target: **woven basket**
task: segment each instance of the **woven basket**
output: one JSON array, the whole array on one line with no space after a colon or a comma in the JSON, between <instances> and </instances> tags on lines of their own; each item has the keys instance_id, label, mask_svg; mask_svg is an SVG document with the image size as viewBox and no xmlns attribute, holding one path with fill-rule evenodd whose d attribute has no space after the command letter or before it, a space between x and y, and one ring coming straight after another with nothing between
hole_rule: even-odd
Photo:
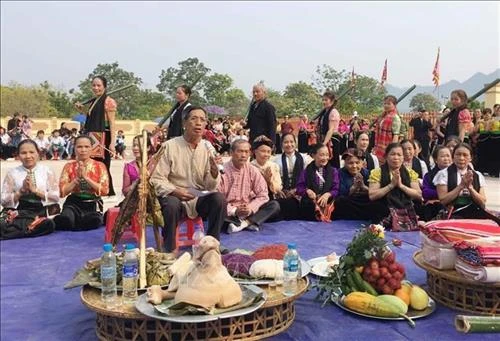
<instances>
[{"instance_id":1,"label":"woven basket","mask_svg":"<svg viewBox=\"0 0 500 341\"><path fill-rule=\"evenodd\" d=\"M416 264L427 272L427 278L428 292L433 299L450 308L467 312L486 315L495 315L500 313L500 283L484 283L467 279L462 276L454 270L439 270L432 267L425 263L422 252L418 250L413 257Z\"/></svg>"},{"instance_id":2,"label":"woven basket","mask_svg":"<svg viewBox=\"0 0 500 341\"><path fill-rule=\"evenodd\" d=\"M305 278L299 281L297 293L289 298L269 291L269 287L264 288L268 293L268 298L262 307L256 311L242 316L221 319L214 321L199 323L176 323L153 319L141 314L133 307L120 307L114 310L106 309L100 298L100 290L86 286L81 290L81 301L89 308L97 313L96 320L96 334L99 339L108 341L149 340L231 340L235 339L256 340L275 335L285 330L293 323L295 316L295 310L294 301L307 291L309 280Z\"/></svg>"}]
</instances>

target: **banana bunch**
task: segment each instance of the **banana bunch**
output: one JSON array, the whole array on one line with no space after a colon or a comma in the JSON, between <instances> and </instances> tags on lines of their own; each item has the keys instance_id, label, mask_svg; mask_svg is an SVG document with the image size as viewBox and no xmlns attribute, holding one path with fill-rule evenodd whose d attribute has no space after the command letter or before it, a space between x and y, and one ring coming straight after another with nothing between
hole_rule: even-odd
<instances>
[{"instance_id":1,"label":"banana bunch","mask_svg":"<svg viewBox=\"0 0 500 341\"><path fill-rule=\"evenodd\" d=\"M411 326L415 326L414 322L405 314L408 312L408 307L405 302L400 299L399 297L391 295L385 295L375 296L365 292L354 291L343 298L343 304L348 308L354 311L368 315L383 317L402 317L409 321Z\"/></svg>"}]
</instances>

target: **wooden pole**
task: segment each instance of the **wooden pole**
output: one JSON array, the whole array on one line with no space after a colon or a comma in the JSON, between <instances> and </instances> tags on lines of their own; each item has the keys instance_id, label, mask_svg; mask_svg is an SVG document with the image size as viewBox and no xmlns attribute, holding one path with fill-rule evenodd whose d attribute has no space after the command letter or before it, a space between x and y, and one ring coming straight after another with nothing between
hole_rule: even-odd
<instances>
[{"instance_id":1,"label":"wooden pole","mask_svg":"<svg viewBox=\"0 0 500 341\"><path fill-rule=\"evenodd\" d=\"M148 185L147 156L147 141L148 137L146 129L142 131L141 155L142 159L141 166L140 182L139 195L139 200L140 200L138 209L139 223L141 231L140 240L139 282L139 285L142 290L147 286L146 265L146 256L145 252L146 248L146 227L147 205Z\"/></svg>"}]
</instances>

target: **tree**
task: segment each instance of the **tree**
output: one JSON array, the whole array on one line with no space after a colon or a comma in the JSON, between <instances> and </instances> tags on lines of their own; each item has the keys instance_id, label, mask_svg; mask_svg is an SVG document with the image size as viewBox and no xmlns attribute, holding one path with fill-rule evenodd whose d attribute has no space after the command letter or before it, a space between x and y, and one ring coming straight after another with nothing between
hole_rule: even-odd
<instances>
[{"instance_id":1,"label":"tree","mask_svg":"<svg viewBox=\"0 0 500 341\"><path fill-rule=\"evenodd\" d=\"M286 115L290 115L293 111L294 106L292 101L288 98L284 97L280 92L271 88L267 88L267 98L270 102L275 107L276 111L276 117L282 117Z\"/></svg>"},{"instance_id":2,"label":"tree","mask_svg":"<svg viewBox=\"0 0 500 341\"><path fill-rule=\"evenodd\" d=\"M386 94L385 88L379 86L378 81L370 77L359 74L355 75L354 88L338 101L337 108L340 113L351 113L355 110L362 114L371 114L382 109L383 98ZM345 92L353 83L351 73L345 70L337 71L332 67L328 65L317 66L315 75L313 75L313 86L321 93L328 89L334 91L337 96Z\"/></svg>"},{"instance_id":3,"label":"tree","mask_svg":"<svg viewBox=\"0 0 500 341\"><path fill-rule=\"evenodd\" d=\"M415 111L424 110L431 111L435 111L440 110L440 106L441 106L439 102L433 95L426 93L419 93L412 97L412 98L410 102L410 107Z\"/></svg>"},{"instance_id":4,"label":"tree","mask_svg":"<svg viewBox=\"0 0 500 341\"><path fill-rule=\"evenodd\" d=\"M337 107L341 113L351 113L356 110L357 111L364 114L372 114L381 111L383 106L383 99L387 92L385 88L380 86L378 81L373 78L361 75L357 75L354 83L354 87L344 98L340 99ZM340 86L339 95L347 88L350 87L352 83L350 77Z\"/></svg>"},{"instance_id":5,"label":"tree","mask_svg":"<svg viewBox=\"0 0 500 341\"><path fill-rule=\"evenodd\" d=\"M19 112L27 115L31 117L50 117L58 115L56 109L51 105L47 91L41 87L26 87L16 83L12 83L7 86L0 86L0 102L1 100L0 112L1 116L6 117L11 115L15 112Z\"/></svg>"},{"instance_id":6,"label":"tree","mask_svg":"<svg viewBox=\"0 0 500 341\"><path fill-rule=\"evenodd\" d=\"M227 92L232 85L233 81L229 75L223 74L215 73L207 77L206 76L203 86L203 90L204 96L207 101L210 105L215 105L221 107L225 107L227 103Z\"/></svg>"},{"instance_id":7,"label":"tree","mask_svg":"<svg viewBox=\"0 0 500 341\"><path fill-rule=\"evenodd\" d=\"M337 71L331 66L324 64L316 67L315 75L313 75L313 85L319 93L322 93L328 89L334 91L338 91L341 84L345 82L347 76L345 70Z\"/></svg>"},{"instance_id":8,"label":"tree","mask_svg":"<svg viewBox=\"0 0 500 341\"><path fill-rule=\"evenodd\" d=\"M79 83L80 93L76 94L76 98L79 100L84 100L94 96L91 89L91 81L97 76L104 76L107 80L107 86L109 91L129 84L134 84L136 86L112 95L113 98L117 101L118 107L118 115L127 118L131 118L137 114L137 99L142 95L138 87L142 84L142 80L140 77L136 77L133 72L130 72L120 68L118 62L115 62L111 64L98 64L96 68L87 76L87 78Z\"/></svg>"},{"instance_id":9,"label":"tree","mask_svg":"<svg viewBox=\"0 0 500 341\"><path fill-rule=\"evenodd\" d=\"M288 84L283 94L284 98L291 102L292 107L290 114L295 115L301 115L306 114L310 116L316 113L321 107L321 98L319 93L313 86L302 81L296 83L292 83Z\"/></svg>"},{"instance_id":10,"label":"tree","mask_svg":"<svg viewBox=\"0 0 500 341\"><path fill-rule=\"evenodd\" d=\"M206 78L206 74L212 70L206 66L196 58L189 58L178 63L178 68L170 67L166 70L162 70L159 77L160 81L157 87L158 90L166 95L166 97L172 101L175 99L175 91L177 87L184 84L192 87L192 95L191 102L201 105L201 94L195 89L203 88L203 84ZM197 88L193 87L197 84Z\"/></svg>"},{"instance_id":11,"label":"tree","mask_svg":"<svg viewBox=\"0 0 500 341\"><path fill-rule=\"evenodd\" d=\"M52 107L56 110L57 116L62 117L72 117L76 113L76 109L74 107L72 98L67 93L55 89L46 81L42 82L39 86L44 89L47 93L49 97L49 102Z\"/></svg>"},{"instance_id":12,"label":"tree","mask_svg":"<svg viewBox=\"0 0 500 341\"><path fill-rule=\"evenodd\" d=\"M250 101L245 95L242 89L236 88L231 88L226 93L226 109L229 115L236 116L243 116L243 117L247 114L248 108Z\"/></svg>"}]
</instances>

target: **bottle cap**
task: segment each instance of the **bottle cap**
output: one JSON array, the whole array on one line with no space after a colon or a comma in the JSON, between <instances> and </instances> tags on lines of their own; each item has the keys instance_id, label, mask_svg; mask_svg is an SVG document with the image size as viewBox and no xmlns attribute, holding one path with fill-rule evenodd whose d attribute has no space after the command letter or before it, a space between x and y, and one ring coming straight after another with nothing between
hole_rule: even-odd
<instances>
[{"instance_id":1,"label":"bottle cap","mask_svg":"<svg viewBox=\"0 0 500 341\"><path fill-rule=\"evenodd\" d=\"M112 251L112 245L111 243L107 243L103 245L103 250L106 252Z\"/></svg>"},{"instance_id":2,"label":"bottle cap","mask_svg":"<svg viewBox=\"0 0 500 341\"><path fill-rule=\"evenodd\" d=\"M127 243L129 244L126 244L125 250L131 250L135 249L135 244L131 243Z\"/></svg>"},{"instance_id":3,"label":"bottle cap","mask_svg":"<svg viewBox=\"0 0 500 341\"><path fill-rule=\"evenodd\" d=\"M288 243L288 249L296 249L296 243Z\"/></svg>"}]
</instances>

